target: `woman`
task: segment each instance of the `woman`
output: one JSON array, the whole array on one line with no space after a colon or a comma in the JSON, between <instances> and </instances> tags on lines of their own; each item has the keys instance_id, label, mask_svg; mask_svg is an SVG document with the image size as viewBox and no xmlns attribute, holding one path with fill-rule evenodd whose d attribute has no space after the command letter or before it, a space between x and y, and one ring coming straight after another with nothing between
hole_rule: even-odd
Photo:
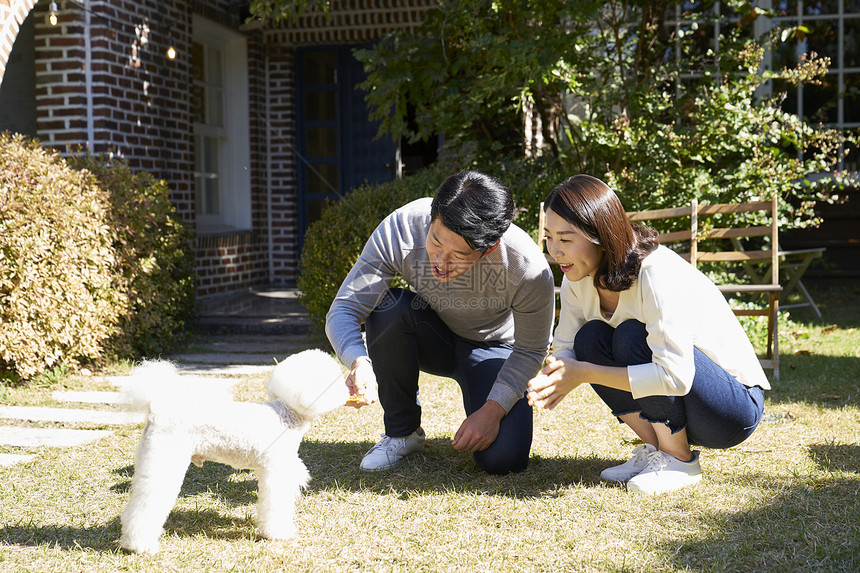
<instances>
[{"instance_id":1,"label":"woman","mask_svg":"<svg viewBox=\"0 0 860 573\"><path fill-rule=\"evenodd\" d=\"M587 175L576 175L552 190L545 202L547 248L565 273L561 291L561 311L552 346L553 352L542 372L529 382L529 404L551 409L580 384L589 382L616 417L631 428L644 443L634 449L632 457L623 464L605 469L600 475L605 480L628 481L628 490L651 494L674 490L701 481L699 452L690 450L690 444L720 449L738 445L753 433L763 412L763 390L770 387L749 340L722 294L707 277L670 249L658 245L656 231L643 225L632 226L617 196L603 181Z\"/></svg>"}]
</instances>

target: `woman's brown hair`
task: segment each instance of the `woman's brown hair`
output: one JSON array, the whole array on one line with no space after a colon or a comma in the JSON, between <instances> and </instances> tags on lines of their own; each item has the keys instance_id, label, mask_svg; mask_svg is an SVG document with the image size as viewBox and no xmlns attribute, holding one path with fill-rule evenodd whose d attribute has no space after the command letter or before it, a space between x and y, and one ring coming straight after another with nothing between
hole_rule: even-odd
<instances>
[{"instance_id":1,"label":"woman's brown hair","mask_svg":"<svg viewBox=\"0 0 860 573\"><path fill-rule=\"evenodd\" d=\"M609 186L599 179L588 175L580 174L569 178L551 191L544 202L545 210L552 210L566 221L581 231L595 244L603 250L603 256L594 277L595 287L616 291L628 290L638 277L643 259L658 247L657 231L644 225L631 225L619 199Z\"/></svg>"}]
</instances>

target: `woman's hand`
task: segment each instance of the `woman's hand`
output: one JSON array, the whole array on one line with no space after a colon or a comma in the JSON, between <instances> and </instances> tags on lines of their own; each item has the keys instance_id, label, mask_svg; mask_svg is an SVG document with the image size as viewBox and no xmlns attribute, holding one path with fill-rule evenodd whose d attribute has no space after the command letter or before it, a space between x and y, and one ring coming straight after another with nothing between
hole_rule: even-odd
<instances>
[{"instance_id":1,"label":"woman's hand","mask_svg":"<svg viewBox=\"0 0 860 573\"><path fill-rule=\"evenodd\" d=\"M583 373L580 362L570 359L558 359L550 355L542 372L528 382L528 401L531 406L546 409L552 409L569 393L584 382Z\"/></svg>"}]
</instances>

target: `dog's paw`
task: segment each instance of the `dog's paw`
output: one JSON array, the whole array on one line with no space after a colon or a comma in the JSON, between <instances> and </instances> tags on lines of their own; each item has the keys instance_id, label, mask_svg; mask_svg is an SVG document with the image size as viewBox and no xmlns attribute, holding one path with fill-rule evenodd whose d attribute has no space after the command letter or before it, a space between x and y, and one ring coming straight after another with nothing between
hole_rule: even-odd
<instances>
[{"instance_id":1,"label":"dog's paw","mask_svg":"<svg viewBox=\"0 0 860 573\"><path fill-rule=\"evenodd\" d=\"M285 540L293 538L296 536L297 532L295 525L291 524L281 524L275 525L271 524L266 527L260 527L260 532L263 537L270 540Z\"/></svg>"},{"instance_id":2,"label":"dog's paw","mask_svg":"<svg viewBox=\"0 0 860 573\"><path fill-rule=\"evenodd\" d=\"M122 550L128 553L140 553L153 554L157 553L159 546L158 540L151 541L133 540L124 538L120 540L120 546Z\"/></svg>"}]
</instances>

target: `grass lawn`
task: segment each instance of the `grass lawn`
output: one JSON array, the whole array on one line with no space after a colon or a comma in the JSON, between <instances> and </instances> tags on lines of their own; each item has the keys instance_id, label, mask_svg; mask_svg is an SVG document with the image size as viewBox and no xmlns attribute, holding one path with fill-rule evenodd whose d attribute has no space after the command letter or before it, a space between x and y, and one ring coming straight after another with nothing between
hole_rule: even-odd
<instances>
[{"instance_id":1,"label":"grass lawn","mask_svg":"<svg viewBox=\"0 0 860 573\"><path fill-rule=\"evenodd\" d=\"M313 479L298 508L298 538L283 543L259 539L254 526L256 483L253 473L211 463L189 469L177 505L168 519L160 553L154 556L128 555L118 550L119 516L127 499L140 426L115 429L113 436L79 448L43 448L32 462L0 469L0 571L564 571L859 571L860 558L860 288L814 291L825 318L798 309L781 335L782 375L767 398L764 420L749 441L727 451L702 451L703 481L694 488L646 499L599 480L600 469L627 459L634 435L616 422L588 386L576 390L553 412L536 412L531 464L526 472L499 478L478 472L469 454L454 451L449 443L463 416L459 389L451 380L424 375L420 391L428 442L425 453L386 473L364 473L357 468L361 457L382 430L382 412L378 406L355 411L344 407L318 420L299 450ZM52 389L111 389L90 379L69 377L48 388L8 389L0 395L3 404L47 404ZM241 379L236 394L243 400L263 400L262 377Z\"/></svg>"}]
</instances>

